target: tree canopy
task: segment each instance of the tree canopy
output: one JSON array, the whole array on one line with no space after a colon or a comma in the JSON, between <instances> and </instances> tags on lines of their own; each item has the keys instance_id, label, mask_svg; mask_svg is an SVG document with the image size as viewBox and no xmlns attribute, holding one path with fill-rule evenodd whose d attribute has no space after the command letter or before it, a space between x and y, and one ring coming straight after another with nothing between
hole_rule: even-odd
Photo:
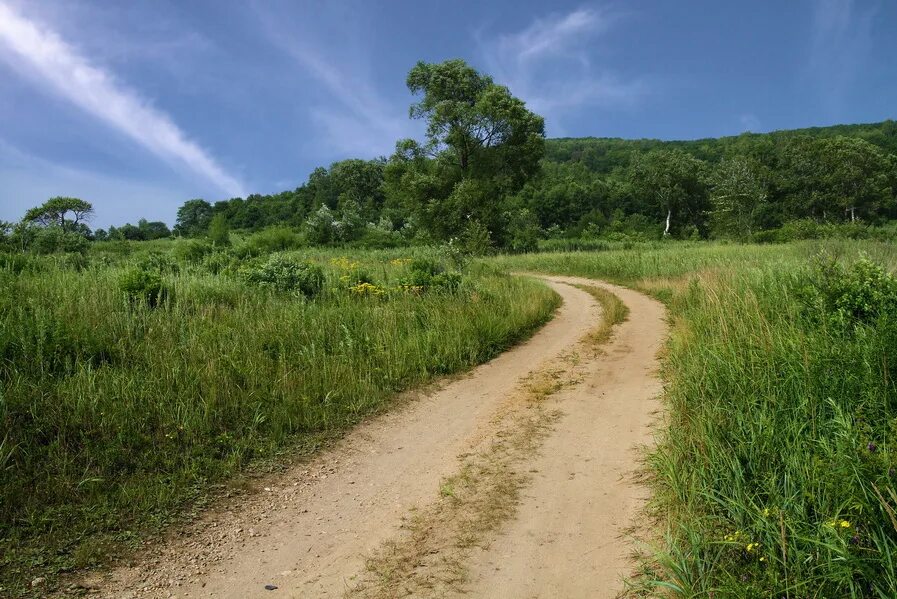
<instances>
[{"instance_id":1,"label":"tree canopy","mask_svg":"<svg viewBox=\"0 0 897 599\"><path fill-rule=\"evenodd\" d=\"M81 199L69 197L55 197L48 200L43 204L28 210L22 220L41 226L57 226L64 230L77 231L80 225L90 220L94 213L92 204ZM70 213L72 217L70 220L66 218Z\"/></svg>"}]
</instances>

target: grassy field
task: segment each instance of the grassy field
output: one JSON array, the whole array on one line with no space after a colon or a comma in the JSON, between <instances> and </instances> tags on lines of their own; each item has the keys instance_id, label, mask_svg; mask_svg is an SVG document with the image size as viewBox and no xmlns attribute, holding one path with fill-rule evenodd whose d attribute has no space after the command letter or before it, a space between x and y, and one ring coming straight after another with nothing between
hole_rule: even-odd
<instances>
[{"instance_id":1,"label":"grassy field","mask_svg":"<svg viewBox=\"0 0 897 599\"><path fill-rule=\"evenodd\" d=\"M286 451L293 454L311 451L324 440L384 406L399 392L487 360L546 321L558 303L557 296L543 285L498 273L492 267L469 266L433 249L354 253L314 250L250 258L185 242L95 244L88 257L37 257L6 255L0 269L0 507L0 595L24 593L31 578L98 563L105 554L168 523L187 507L204 501L232 477Z\"/></svg>"},{"instance_id":2,"label":"grassy field","mask_svg":"<svg viewBox=\"0 0 897 599\"><path fill-rule=\"evenodd\" d=\"M673 326L665 361L667 423L647 461L654 497L651 510L659 525L657 547L646 552L643 576L634 583L633 592L693 597L897 597L897 448L893 441L897 426L897 358L897 308L894 281L859 259L864 254L892 271L897 265L897 252L892 245L867 242L804 243L772 246L694 245L586 253L542 254L494 259L493 263L506 270L532 270L609 279L646 291L668 303ZM832 258L848 266L841 270L831 265Z\"/></svg>"}]
</instances>

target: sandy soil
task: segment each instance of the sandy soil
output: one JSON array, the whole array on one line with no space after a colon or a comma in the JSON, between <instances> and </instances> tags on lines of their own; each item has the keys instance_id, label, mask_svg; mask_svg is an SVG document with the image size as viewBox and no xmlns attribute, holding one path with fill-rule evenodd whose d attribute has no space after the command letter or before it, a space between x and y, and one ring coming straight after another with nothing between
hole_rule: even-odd
<instances>
[{"instance_id":1,"label":"sandy soil","mask_svg":"<svg viewBox=\"0 0 897 599\"><path fill-rule=\"evenodd\" d=\"M83 582L99 597L340 597L345 596L612 597L621 589L632 549L620 536L643 501L643 492L630 476L638 464L637 445L650 441L649 426L661 386L657 373L657 355L666 332L662 305L633 291L580 279L545 277L565 301L554 319L526 342L473 371L356 428L334 447L260 483L260 490L235 505L207 511L194 525L151 547L131 565ZM616 293L630 307L630 315L599 354L585 345L584 337L598 321L601 312L594 298L570 284L598 284Z\"/></svg>"}]
</instances>

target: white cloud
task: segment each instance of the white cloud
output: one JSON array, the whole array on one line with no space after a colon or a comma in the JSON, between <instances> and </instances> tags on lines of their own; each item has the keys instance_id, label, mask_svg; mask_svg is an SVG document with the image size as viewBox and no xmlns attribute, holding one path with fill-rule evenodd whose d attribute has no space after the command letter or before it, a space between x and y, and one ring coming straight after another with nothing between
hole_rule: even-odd
<instances>
[{"instance_id":1,"label":"white cloud","mask_svg":"<svg viewBox=\"0 0 897 599\"><path fill-rule=\"evenodd\" d=\"M39 205L51 197L62 195L78 197L91 202L96 210L96 217L90 224L94 227L106 227L110 225L121 225L126 221L135 222L140 217L172 223L176 209L186 197L191 197L197 190L186 187L180 189L154 181L132 180L61 165L24 152L0 138L0 180L4 181L0 189L0 220L18 221L29 207Z\"/></svg>"},{"instance_id":2,"label":"white cloud","mask_svg":"<svg viewBox=\"0 0 897 599\"><path fill-rule=\"evenodd\" d=\"M534 21L522 30L489 39L479 38L479 47L487 68L497 82L507 85L514 94L524 99L532 109L545 115L549 126L556 128L565 111L584 106L629 106L638 101L649 89L642 80L623 81L609 69L595 66L596 59L593 41L602 34L607 32L618 18L609 13L591 8L581 8L566 14L554 14Z\"/></svg>"},{"instance_id":3,"label":"white cloud","mask_svg":"<svg viewBox=\"0 0 897 599\"><path fill-rule=\"evenodd\" d=\"M496 45L499 53L516 58L517 62L527 62L548 55L561 53L565 49L576 44L578 37L594 35L606 30L609 25L610 18L604 14L592 9L582 8L565 15L554 15L548 18L537 19L525 29L517 33L499 36Z\"/></svg>"},{"instance_id":4,"label":"white cloud","mask_svg":"<svg viewBox=\"0 0 897 599\"><path fill-rule=\"evenodd\" d=\"M9 52L0 52L23 75L45 85L61 96L134 140L165 160L184 166L208 180L230 195L244 195L243 185L226 171L196 143L188 138L182 130L165 114L151 106L149 102L117 82L111 74L94 65L53 31L42 27L0 2L0 51L4 45Z\"/></svg>"}]
</instances>

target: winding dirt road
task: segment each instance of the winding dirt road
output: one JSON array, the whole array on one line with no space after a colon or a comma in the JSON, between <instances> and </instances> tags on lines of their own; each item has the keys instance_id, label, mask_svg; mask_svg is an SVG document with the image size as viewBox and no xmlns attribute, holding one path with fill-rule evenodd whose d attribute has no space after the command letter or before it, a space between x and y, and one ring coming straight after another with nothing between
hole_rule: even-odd
<instances>
[{"instance_id":1,"label":"winding dirt road","mask_svg":"<svg viewBox=\"0 0 897 599\"><path fill-rule=\"evenodd\" d=\"M634 291L584 279L542 277L564 300L555 318L528 341L445 385L359 426L332 449L261 482L259 492L201 516L195 524L164 543L154 544L136 563L84 583L106 597L515 597L615 597L630 571L632 548L623 537L645 495L631 477L638 464L637 446L651 441L650 426L661 389L657 358L666 330L662 305ZM600 321L600 308L591 295L573 285L601 286L617 295L630 309L629 319L617 327L612 338L597 351L585 337Z\"/></svg>"}]
</instances>

